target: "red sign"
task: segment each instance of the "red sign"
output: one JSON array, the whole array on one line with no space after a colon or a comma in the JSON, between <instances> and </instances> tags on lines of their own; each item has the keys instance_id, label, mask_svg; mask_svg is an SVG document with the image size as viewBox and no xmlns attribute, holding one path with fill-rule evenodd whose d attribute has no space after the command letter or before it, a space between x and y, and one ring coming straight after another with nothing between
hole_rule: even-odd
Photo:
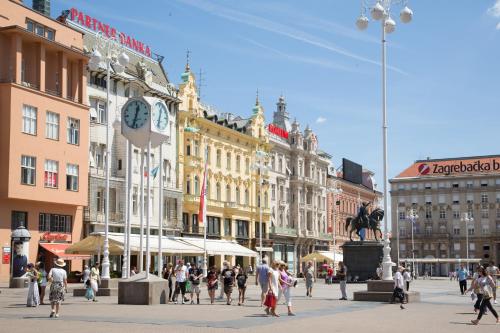
<instances>
[{"instance_id":1,"label":"red sign","mask_svg":"<svg viewBox=\"0 0 500 333\"><path fill-rule=\"evenodd\" d=\"M10 263L11 253L11 248L9 247L3 247L2 258L2 263L4 264L8 264Z\"/></svg>"},{"instance_id":2,"label":"red sign","mask_svg":"<svg viewBox=\"0 0 500 333\"><path fill-rule=\"evenodd\" d=\"M50 242L59 241L68 241L69 234L55 233L45 232L45 233L41 235L40 239L44 241Z\"/></svg>"},{"instance_id":3,"label":"red sign","mask_svg":"<svg viewBox=\"0 0 500 333\"><path fill-rule=\"evenodd\" d=\"M150 58L152 54L150 47L142 42L135 39L129 36L122 32L118 32L115 28L92 17L82 12L75 8L70 9L70 20L82 27L85 27L96 32L101 32L105 36L112 39L117 40L118 37L120 43L124 46L136 51Z\"/></svg>"},{"instance_id":4,"label":"red sign","mask_svg":"<svg viewBox=\"0 0 500 333\"><path fill-rule=\"evenodd\" d=\"M288 139L289 135L289 133L285 130L272 124L269 124L268 126L268 130L269 132L285 139Z\"/></svg>"}]
</instances>

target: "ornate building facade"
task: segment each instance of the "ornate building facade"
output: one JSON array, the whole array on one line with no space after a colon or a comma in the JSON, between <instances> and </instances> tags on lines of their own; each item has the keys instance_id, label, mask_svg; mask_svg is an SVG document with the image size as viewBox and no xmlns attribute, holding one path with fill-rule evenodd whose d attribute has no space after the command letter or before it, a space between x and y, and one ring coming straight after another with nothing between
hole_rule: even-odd
<instances>
[{"instance_id":1,"label":"ornate building facade","mask_svg":"<svg viewBox=\"0 0 500 333\"><path fill-rule=\"evenodd\" d=\"M207 228L207 238L233 240L246 247L259 251L259 223L262 222L264 247L270 247L268 239L270 214L269 203L269 191L267 183L268 176L264 173L260 176L255 166L260 162L262 167L267 161L259 161L258 151L268 152L270 148L264 122L264 111L257 98L252 115L246 119L230 113L221 113L200 102L193 74L187 65L178 89L180 98L178 144L179 158L179 177L183 191L182 235L201 237L204 232L203 227ZM200 225L198 218L201 191L204 171L206 149L207 151L207 226ZM228 255L209 257L209 265L217 264L219 268L223 259L246 267L251 264L256 265L248 257ZM259 206L259 192L262 192L262 211Z\"/></svg>"}]
</instances>

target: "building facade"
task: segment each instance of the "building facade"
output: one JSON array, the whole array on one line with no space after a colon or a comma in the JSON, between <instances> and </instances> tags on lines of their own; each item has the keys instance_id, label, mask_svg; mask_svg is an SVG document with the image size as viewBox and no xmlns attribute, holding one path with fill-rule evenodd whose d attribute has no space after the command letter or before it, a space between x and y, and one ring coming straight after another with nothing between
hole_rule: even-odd
<instances>
[{"instance_id":1,"label":"building facade","mask_svg":"<svg viewBox=\"0 0 500 333\"><path fill-rule=\"evenodd\" d=\"M60 250L79 240L82 233L83 206L87 205L87 193L89 121L86 86L86 74L85 67L88 59L83 50L83 39L81 33L26 6L20 1L3 0L0 18L0 135L0 152L3 158L0 167L0 241L2 245L3 259L0 265L0 281L5 282L10 275L9 255L16 255L10 247L10 233L20 225L25 226L31 234L27 258L28 262L44 261L48 268L52 267L53 259L57 258L54 248L58 246ZM68 271L73 266L78 267L78 263L68 261Z\"/></svg>"},{"instance_id":2,"label":"building facade","mask_svg":"<svg viewBox=\"0 0 500 333\"><path fill-rule=\"evenodd\" d=\"M318 149L318 138L308 126L303 133L297 120L291 123L285 100L281 95L277 104L277 109L273 116L273 122L266 127L273 148L270 155L269 176L271 196L271 239L273 240L274 258L287 262L291 270L298 272L302 270L302 257L316 250L329 250L332 240L332 234L327 229L327 210L326 201L327 175L330 164L331 156Z\"/></svg>"},{"instance_id":3,"label":"building facade","mask_svg":"<svg viewBox=\"0 0 500 333\"><path fill-rule=\"evenodd\" d=\"M162 227L164 235L179 236L181 231L182 191L177 178L178 171L177 150L177 115L179 100L177 96L178 90L169 80L161 62L161 57L154 59L125 44L122 50L129 58L129 63L124 72L118 73L111 64L109 110L106 103L107 84L106 79L106 65L104 61L100 63L97 70L89 70L87 84L88 98L87 102L90 106L90 139L86 144L89 151L89 181L88 204L84 212L85 236L95 232L104 232L105 225L106 155L106 126L110 125L109 142L111 151L110 160L109 227L109 232L123 233L125 228L126 202L126 181L127 167L132 168L131 230L133 234L140 234L140 206L144 205L144 216L151 206L151 235L158 235L159 209L158 205L159 192L163 191L163 206ZM128 99L140 96L151 96L164 100L168 108L168 124L171 135L162 145L162 161L159 160L159 147L151 150L151 171L146 168L147 152L137 147L132 147L132 164L127 166L127 152L126 139L121 133L121 109ZM78 17L87 15L73 7L66 19L68 24L84 33L84 50L90 54L93 49L98 48L101 53L105 55L105 50L99 48L96 38L97 30L93 30L93 26L84 26ZM152 176L151 194L144 188L145 200L141 203L141 191L140 184L142 176L144 187L149 172ZM110 271L121 271L121 255L110 255ZM132 254L131 266L139 267L138 255ZM163 179L156 178L158 167L163 169ZM141 171L141 156L145 160ZM148 199L152 202L148 206Z\"/></svg>"},{"instance_id":4,"label":"building facade","mask_svg":"<svg viewBox=\"0 0 500 333\"><path fill-rule=\"evenodd\" d=\"M255 166L260 162L263 167L267 160L259 161L258 151L268 152L270 147L264 125L264 111L257 98L251 117L244 118L228 113L220 113L199 101L194 75L187 65L182 77L182 82L179 86L179 97L182 101L179 110L179 131L178 135L179 153L179 178L183 192L182 235L198 237L203 236L203 227L207 228L207 238L233 240L246 247L259 252L259 223L262 223L263 247L269 247L268 235L270 214L267 175L263 172L261 176ZM206 192L207 226L200 225L198 216L205 163L205 153L208 149L207 162L207 183ZM256 265L246 257L226 256L209 257L209 266L216 264L219 268L223 259L245 266ZM259 207L259 192L262 193L262 207Z\"/></svg>"},{"instance_id":5,"label":"building facade","mask_svg":"<svg viewBox=\"0 0 500 333\"><path fill-rule=\"evenodd\" d=\"M467 157L444 159L430 159L417 161L391 180L392 236L393 259L397 257L397 239L394 231L399 230L399 258L411 258L413 249L416 259L438 259L447 258L456 259L456 262L432 264L419 264L417 268L421 275L426 271L439 275L446 275L457 267L460 262L465 263L468 258L472 258L498 262L500 255L500 155L490 156ZM413 236L414 246L412 242L411 231L410 210L416 213Z\"/></svg>"}]
</instances>

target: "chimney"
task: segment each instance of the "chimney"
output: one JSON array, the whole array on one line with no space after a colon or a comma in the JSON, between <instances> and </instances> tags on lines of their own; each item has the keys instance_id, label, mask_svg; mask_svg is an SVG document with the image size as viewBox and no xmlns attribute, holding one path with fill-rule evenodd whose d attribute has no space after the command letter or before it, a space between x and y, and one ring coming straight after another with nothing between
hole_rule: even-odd
<instances>
[{"instance_id":1,"label":"chimney","mask_svg":"<svg viewBox=\"0 0 500 333\"><path fill-rule=\"evenodd\" d=\"M32 6L34 10L39 12L44 15L50 17L50 0L33 0L33 4Z\"/></svg>"}]
</instances>

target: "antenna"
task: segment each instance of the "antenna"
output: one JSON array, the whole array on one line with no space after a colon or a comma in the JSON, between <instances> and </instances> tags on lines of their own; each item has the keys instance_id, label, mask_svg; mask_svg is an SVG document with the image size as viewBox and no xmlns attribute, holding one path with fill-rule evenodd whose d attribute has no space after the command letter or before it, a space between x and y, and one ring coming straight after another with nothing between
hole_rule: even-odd
<instances>
[{"instance_id":1,"label":"antenna","mask_svg":"<svg viewBox=\"0 0 500 333\"><path fill-rule=\"evenodd\" d=\"M198 98L201 99L202 95L202 87L206 87L205 81L205 77L203 76L207 73L203 71L202 68L200 68L198 78Z\"/></svg>"},{"instance_id":2,"label":"antenna","mask_svg":"<svg viewBox=\"0 0 500 333\"><path fill-rule=\"evenodd\" d=\"M186 51L186 71L189 71L190 69L189 61L190 59L190 54L191 52L188 48Z\"/></svg>"}]
</instances>

